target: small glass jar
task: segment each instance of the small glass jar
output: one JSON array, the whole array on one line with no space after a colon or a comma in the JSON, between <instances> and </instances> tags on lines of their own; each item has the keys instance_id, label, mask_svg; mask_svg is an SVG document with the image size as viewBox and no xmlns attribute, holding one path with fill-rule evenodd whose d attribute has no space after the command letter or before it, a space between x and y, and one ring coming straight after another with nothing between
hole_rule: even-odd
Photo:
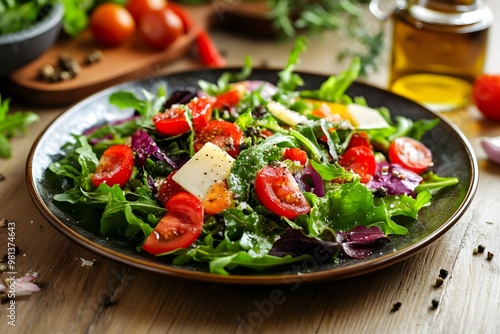
<instances>
[{"instance_id":1,"label":"small glass jar","mask_svg":"<svg viewBox=\"0 0 500 334\"><path fill-rule=\"evenodd\" d=\"M462 107L469 102L473 83L475 79L483 70L487 45L488 31L493 21L493 15L488 7L480 0L398 0L391 16L393 25L392 40L392 49L389 78L389 88L394 92L409 98L426 106L435 111L443 111ZM371 10L376 3L378 9L378 0L372 0Z\"/></svg>"}]
</instances>

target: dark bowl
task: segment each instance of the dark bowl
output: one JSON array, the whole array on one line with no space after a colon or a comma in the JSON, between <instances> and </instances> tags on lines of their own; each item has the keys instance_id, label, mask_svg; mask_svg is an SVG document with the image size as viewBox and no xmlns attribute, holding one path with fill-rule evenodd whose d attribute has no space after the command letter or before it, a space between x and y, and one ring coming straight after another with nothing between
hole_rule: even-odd
<instances>
[{"instance_id":1,"label":"dark bowl","mask_svg":"<svg viewBox=\"0 0 500 334\"><path fill-rule=\"evenodd\" d=\"M61 28L64 9L63 4L57 4L46 8L48 9L42 19L27 29L12 33L0 35L0 77L3 77L27 64L35 59L52 46L58 36Z\"/></svg>"},{"instance_id":2,"label":"dark bowl","mask_svg":"<svg viewBox=\"0 0 500 334\"><path fill-rule=\"evenodd\" d=\"M386 267L413 255L435 241L453 226L466 211L473 199L478 183L477 162L470 144L460 130L443 116L436 114L412 101L375 87L355 82L346 93L352 97L363 96L371 108L384 106L390 109L393 116L404 116L413 120L440 118L439 125L421 139L434 153L434 173L444 176L455 176L461 181L456 186L444 189L433 195L432 204L419 212L418 220L408 225L409 235L392 237L392 242L385 245L364 260L344 260L332 263L324 263L308 259L288 267L284 266L265 273L246 273L227 276L209 273L206 264L174 265L166 259L156 258L137 252L135 245L121 239L104 236L90 228L101 219L91 210L61 205L51 199L62 190L61 180L48 170L48 166L64 154L61 148L65 143L72 140L72 134L78 134L93 126L129 117L135 112L131 109L122 110L109 104L109 97L114 91L125 90L140 95L144 89L155 93L161 85L169 93L181 88L195 87L200 79L215 83L225 70L239 73L242 69L211 69L170 74L162 77L149 77L143 80L126 83L97 93L74 105L51 124L35 143L27 161L27 180L29 191L38 209L56 229L76 243L104 257L141 269L182 278L232 284L295 284L299 282L331 281L364 274ZM299 73L306 84L303 89L316 89L328 78L317 74ZM253 69L250 80L263 80L276 83L278 71Z\"/></svg>"}]
</instances>

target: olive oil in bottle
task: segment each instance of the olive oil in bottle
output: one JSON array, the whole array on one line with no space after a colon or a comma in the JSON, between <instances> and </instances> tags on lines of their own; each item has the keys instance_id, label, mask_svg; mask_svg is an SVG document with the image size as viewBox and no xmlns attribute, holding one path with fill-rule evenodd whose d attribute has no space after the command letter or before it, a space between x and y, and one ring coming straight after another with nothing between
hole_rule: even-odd
<instances>
[{"instance_id":1,"label":"olive oil in bottle","mask_svg":"<svg viewBox=\"0 0 500 334\"><path fill-rule=\"evenodd\" d=\"M489 8L485 6L481 0L407 0L404 6L397 8L393 14L393 41L389 85L392 91L416 101L436 111L449 110L464 106L469 100L473 82L483 69L487 44L488 30L492 23L493 16Z\"/></svg>"}]
</instances>

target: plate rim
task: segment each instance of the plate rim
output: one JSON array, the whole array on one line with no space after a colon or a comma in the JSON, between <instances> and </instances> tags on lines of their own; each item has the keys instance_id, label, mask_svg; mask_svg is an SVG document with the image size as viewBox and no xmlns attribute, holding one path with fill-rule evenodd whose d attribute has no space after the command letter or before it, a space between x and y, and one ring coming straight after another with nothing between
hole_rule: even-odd
<instances>
[{"instance_id":1,"label":"plate rim","mask_svg":"<svg viewBox=\"0 0 500 334\"><path fill-rule=\"evenodd\" d=\"M384 89L363 82L355 81L354 85L359 85L372 90L381 91L397 97L408 103L416 105L430 115L438 118L453 130L453 134L458 138L467 155L471 174L471 180L464 194L464 199L452 215L441 225L423 238L398 250L369 260L357 262L344 267L339 267L312 272L300 273L263 274L249 275L223 275L177 268L168 266L161 262L154 262L132 257L101 245L81 235L63 222L48 208L36 187L33 173L34 157L40 143L46 132L60 122L63 116L78 108L80 105L84 105L120 89L140 84L152 80L160 80L172 76L204 72L221 72L242 70L240 66L221 69L198 69L175 72L158 76L124 82L99 91L71 105L49 123L36 139L30 150L26 164L26 181L31 198L39 211L54 228L71 241L88 250L112 261L146 271L168 276L199 281L229 284L274 285L297 283L297 281L311 283L327 281L335 281L362 275L385 268L411 257L437 240L441 237L460 220L472 203L478 186L478 163L471 144L467 138L457 126L439 113L435 113L413 101ZM300 75L311 75L327 78L327 75L306 71L295 71ZM254 68L253 71L275 72L280 70L269 68Z\"/></svg>"}]
</instances>

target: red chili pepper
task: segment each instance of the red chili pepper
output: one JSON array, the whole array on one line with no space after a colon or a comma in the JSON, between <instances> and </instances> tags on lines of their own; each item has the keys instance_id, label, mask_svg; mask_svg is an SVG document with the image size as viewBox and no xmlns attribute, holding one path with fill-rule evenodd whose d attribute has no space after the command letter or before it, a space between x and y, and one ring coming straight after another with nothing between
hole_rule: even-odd
<instances>
[{"instance_id":1,"label":"red chili pepper","mask_svg":"<svg viewBox=\"0 0 500 334\"><path fill-rule=\"evenodd\" d=\"M202 30L197 36L196 40L198 48L199 56L203 64L210 67L224 67L226 63L224 58L219 52L215 44L206 31Z\"/></svg>"},{"instance_id":2,"label":"red chili pepper","mask_svg":"<svg viewBox=\"0 0 500 334\"><path fill-rule=\"evenodd\" d=\"M198 34L196 40L199 56L202 63L207 66L212 67L224 67L226 63L224 57L222 57L215 44L210 37L206 31L202 30ZM186 33L188 32L193 28L194 24L192 18L188 12L181 6L176 4L169 1L167 7L169 8L180 18L184 25Z\"/></svg>"}]
</instances>

